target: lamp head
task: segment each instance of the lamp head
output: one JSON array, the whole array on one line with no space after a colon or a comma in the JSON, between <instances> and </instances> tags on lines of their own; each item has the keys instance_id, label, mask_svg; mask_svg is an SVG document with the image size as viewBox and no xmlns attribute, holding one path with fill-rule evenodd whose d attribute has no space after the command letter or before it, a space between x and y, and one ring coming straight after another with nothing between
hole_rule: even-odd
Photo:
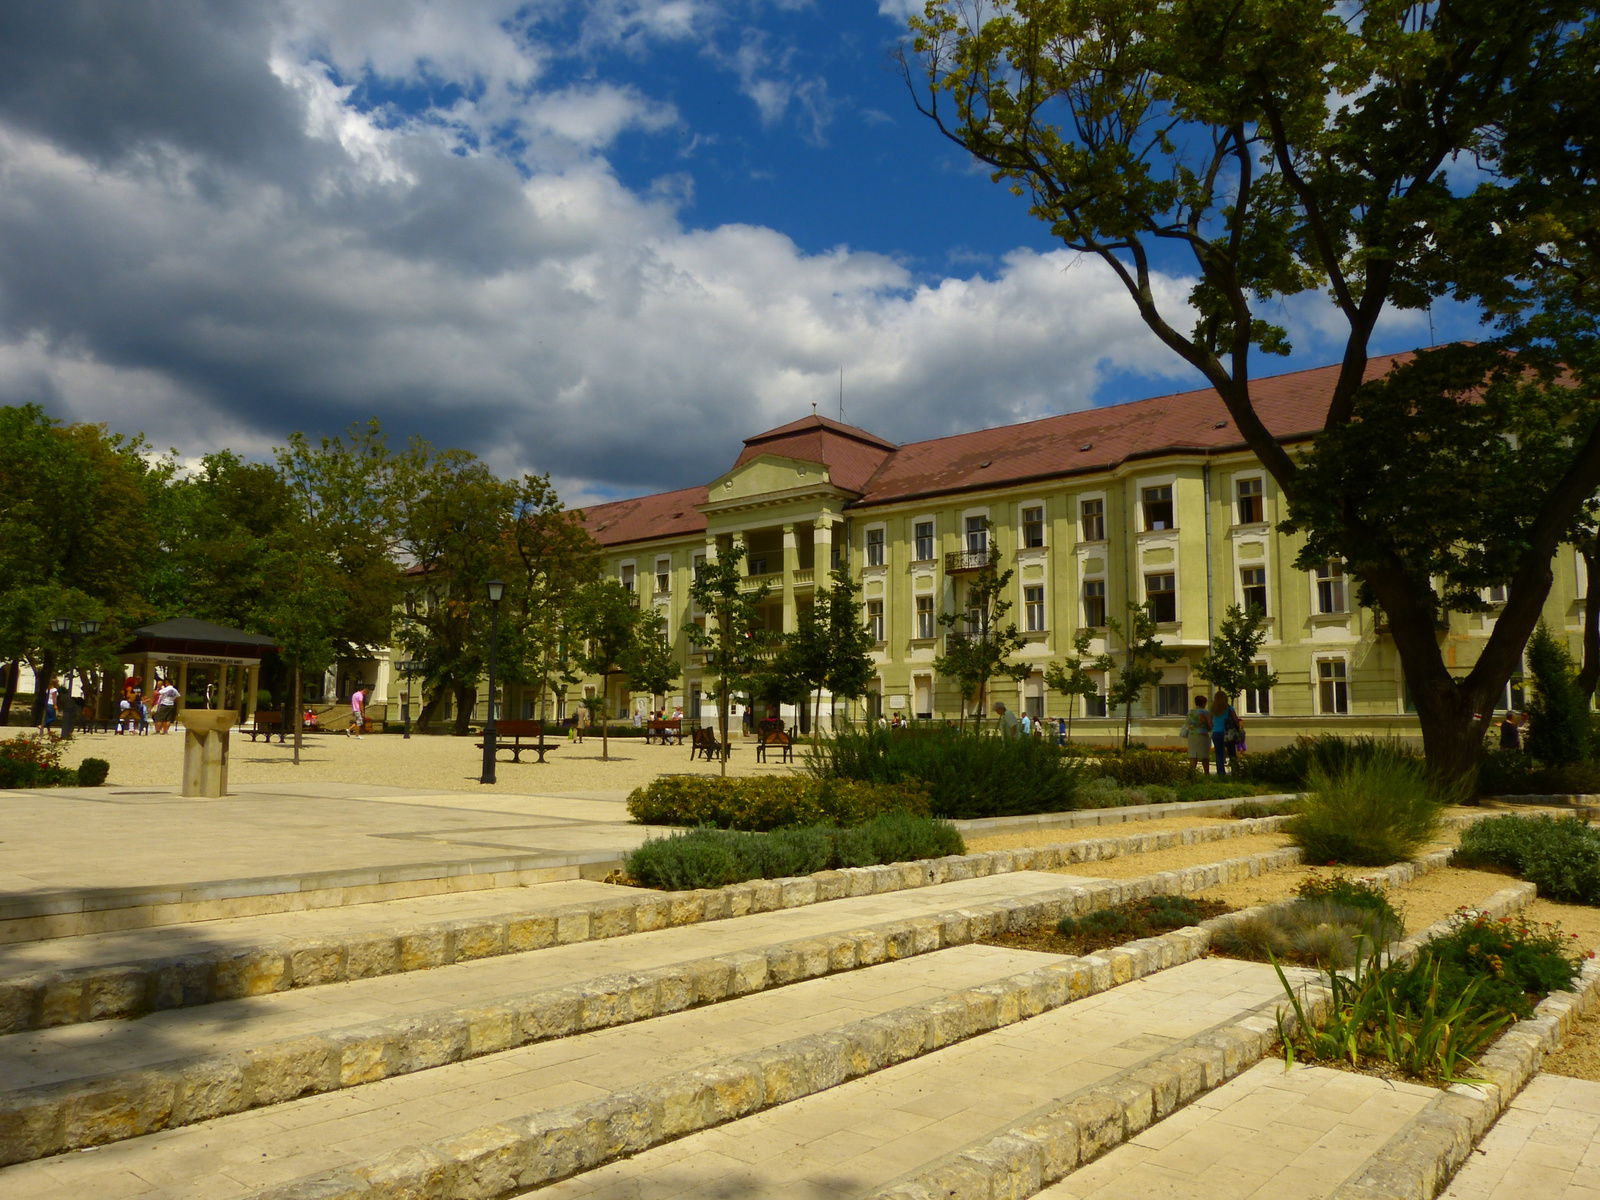
<instances>
[{"instance_id":1,"label":"lamp head","mask_svg":"<svg viewBox=\"0 0 1600 1200\"><path fill-rule=\"evenodd\" d=\"M50 622L50 629L53 633L60 634L65 634L71 629L71 623L70 619L63 617L57 617Z\"/></svg>"},{"instance_id":2,"label":"lamp head","mask_svg":"<svg viewBox=\"0 0 1600 1200\"><path fill-rule=\"evenodd\" d=\"M503 596L505 585L501 580L496 579L488 582L487 587L488 598L494 603L499 603Z\"/></svg>"},{"instance_id":3,"label":"lamp head","mask_svg":"<svg viewBox=\"0 0 1600 1200\"><path fill-rule=\"evenodd\" d=\"M88 637L98 633L102 624L100 620L91 618L82 620L79 625L80 632Z\"/></svg>"}]
</instances>

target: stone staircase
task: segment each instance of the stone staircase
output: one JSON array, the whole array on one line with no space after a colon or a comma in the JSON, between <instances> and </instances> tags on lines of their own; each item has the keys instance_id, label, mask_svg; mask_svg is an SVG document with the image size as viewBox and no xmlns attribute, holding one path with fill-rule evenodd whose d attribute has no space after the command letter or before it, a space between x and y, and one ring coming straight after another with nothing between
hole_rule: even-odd
<instances>
[{"instance_id":1,"label":"stone staircase","mask_svg":"<svg viewBox=\"0 0 1600 1200\"><path fill-rule=\"evenodd\" d=\"M1226 1093L1230 1120L1258 1110L1276 1024L1282 987L1270 967L1206 957L1207 929L1188 929L1078 959L980 944L995 931L1159 892L1187 892L1295 863L1293 851L1229 858L1222 839L1210 864L1115 881L1095 876L1093 862L1159 848L1171 838L1129 833L1113 838L668 895L581 880L0 946L0 1196L15 1200L55 1197L488 1198L537 1191L555 1196L1021 1196L1072 1186L1079 1167L1191 1113ZM1335 1095L1317 1085L1286 1110L1325 1111ZM1341 1152L1365 1161L1341 1125ZM1410 1119L1403 1103L1384 1120ZM1245 1097L1225 1090L1253 1079Z\"/></svg>"}]
</instances>

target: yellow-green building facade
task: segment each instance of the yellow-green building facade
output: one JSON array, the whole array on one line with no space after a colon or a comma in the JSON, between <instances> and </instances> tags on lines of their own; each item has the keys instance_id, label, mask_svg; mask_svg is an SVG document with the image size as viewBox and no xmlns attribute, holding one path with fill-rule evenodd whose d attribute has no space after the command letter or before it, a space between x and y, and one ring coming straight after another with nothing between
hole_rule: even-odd
<instances>
[{"instance_id":1,"label":"yellow-green building facade","mask_svg":"<svg viewBox=\"0 0 1600 1200\"><path fill-rule=\"evenodd\" d=\"M1259 662L1278 676L1274 687L1235 698L1253 746L1269 746L1319 731L1417 736L1398 655L1374 613L1354 604L1355 585L1335 562L1307 572L1295 566L1301 539L1277 532L1284 505L1273 480L1242 444L1216 394L1203 390L901 446L816 415L750 438L732 468L706 486L598 506L586 512L588 526L605 549L605 569L657 611L672 634L684 673L669 696L637 696L615 679L606 706L613 718L664 708L710 719L710 682L682 627L702 617L691 610L687 586L697 563L742 542L752 585L768 583L767 628L790 631L830 566L844 562L863 588L864 619L874 632L876 673L867 702L839 707L853 716L954 721L963 707L957 686L934 671L946 631L937 614L964 610L963 591L994 537L1003 569L1011 569L1011 613L1026 642L1014 661L1034 667L1025 681L996 680L988 698L1054 721L1071 713L1074 739L1103 740L1121 733L1121 713L1105 714L1103 699L1062 697L1044 687L1044 672L1085 626L1095 632L1091 653L1122 651L1103 618L1124 616L1128 602L1155 602L1162 641L1182 653L1133 709L1133 735L1154 744L1178 741L1183 713L1206 685L1192 672L1230 603L1264 608L1267 634ZM1308 440L1321 421L1335 368L1258 381L1256 406L1274 433L1287 440ZM1563 546L1545 618L1578 645L1585 586L1581 558ZM1469 670L1495 619L1495 593L1486 613L1453 614L1441 642L1452 669ZM1374 359L1372 371L1385 371L1392 359ZM1520 703L1510 688L1500 705Z\"/></svg>"}]
</instances>

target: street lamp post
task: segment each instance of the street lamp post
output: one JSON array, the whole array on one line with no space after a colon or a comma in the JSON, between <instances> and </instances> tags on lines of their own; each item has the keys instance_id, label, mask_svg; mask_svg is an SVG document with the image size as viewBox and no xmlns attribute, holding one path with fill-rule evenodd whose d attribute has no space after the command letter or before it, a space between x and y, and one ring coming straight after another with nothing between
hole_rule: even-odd
<instances>
[{"instance_id":1,"label":"street lamp post","mask_svg":"<svg viewBox=\"0 0 1600 1200\"><path fill-rule=\"evenodd\" d=\"M396 664L405 680L405 684L402 691L402 709L403 739L410 739L410 690L415 670L418 664L412 659L401 660Z\"/></svg>"},{"instance_id":2,"label":"street lamp post","mask_svg":"<svg viewBox=\"0 0 1600 1200\"><path fill-rule=\"evenodd\" d=\"M76 649L82 638L93 635L99 631L102 622L97 619L83 619L74 626L70 618L57 617L50 622L50 631L58 635L64 635L69 641L69 653L73 663L72 671L77 671L82 681L83 676L76 664ZM63 722L62 737L71 736L77 723L77 709L68 705L72 700L70 682L63 703Z\"/></svg>"},{"instance_id":3,"label":"street lamp post","mask_svg":"<svg viewBox=\"0 0 1600 1200\"><path fill-rule=\"evenodd\" d=\"M480 778L481 784L494 784L496 780L496 719L495 714L498 607L504 592L504 583L497 579L488 582L487 591L492 607L490 651L488 665L488 712L484 730L482 772Z\"/></svg>"}]
</instances>

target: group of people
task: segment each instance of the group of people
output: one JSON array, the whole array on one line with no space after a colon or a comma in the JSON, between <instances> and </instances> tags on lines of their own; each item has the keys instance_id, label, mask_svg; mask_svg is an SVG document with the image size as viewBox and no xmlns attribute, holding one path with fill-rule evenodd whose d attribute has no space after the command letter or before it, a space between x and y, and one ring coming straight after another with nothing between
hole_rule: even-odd
<instances>
[{"instance_id":1,"label":"group of people","mask_svg":"<svg viewBox=\"0 0 1600 1200\"><path fill-rule=\"evenodd\" d=\"M1245 749L1245 733L1243 724L1226 693L1218 691L1210 700L1204 694L1197 694L1186 721L1185 730L1190 762L1198 764L1209 774L1211 760L1214 753L1217 777L1226 778L1230 766L1236 768L1238 754Z\"/></svg>"},{"instance_id":2,"label":"group of people","mask_svg":"<svg viewBox=\"0 0 1600 1200\"><path fill-rule=\"evenodd\" d=\"M153 711L143 690L141 678L134 676L125 681L123 694L119 701L115 728L118 733L136 731L147 732L153 722L155 733L162 734L169 733L176 719L180 693L170 680L157 680L153 695L154 703ZM45 699L38 731L41 736L48 732L53 734L69 703L81 708L89 701L71 696L69 688L64 694L59 677L51 677L45 692ZM66 731L70 735L70 726L76 722L69 714Z\"/></svg>"}]
</instances>

